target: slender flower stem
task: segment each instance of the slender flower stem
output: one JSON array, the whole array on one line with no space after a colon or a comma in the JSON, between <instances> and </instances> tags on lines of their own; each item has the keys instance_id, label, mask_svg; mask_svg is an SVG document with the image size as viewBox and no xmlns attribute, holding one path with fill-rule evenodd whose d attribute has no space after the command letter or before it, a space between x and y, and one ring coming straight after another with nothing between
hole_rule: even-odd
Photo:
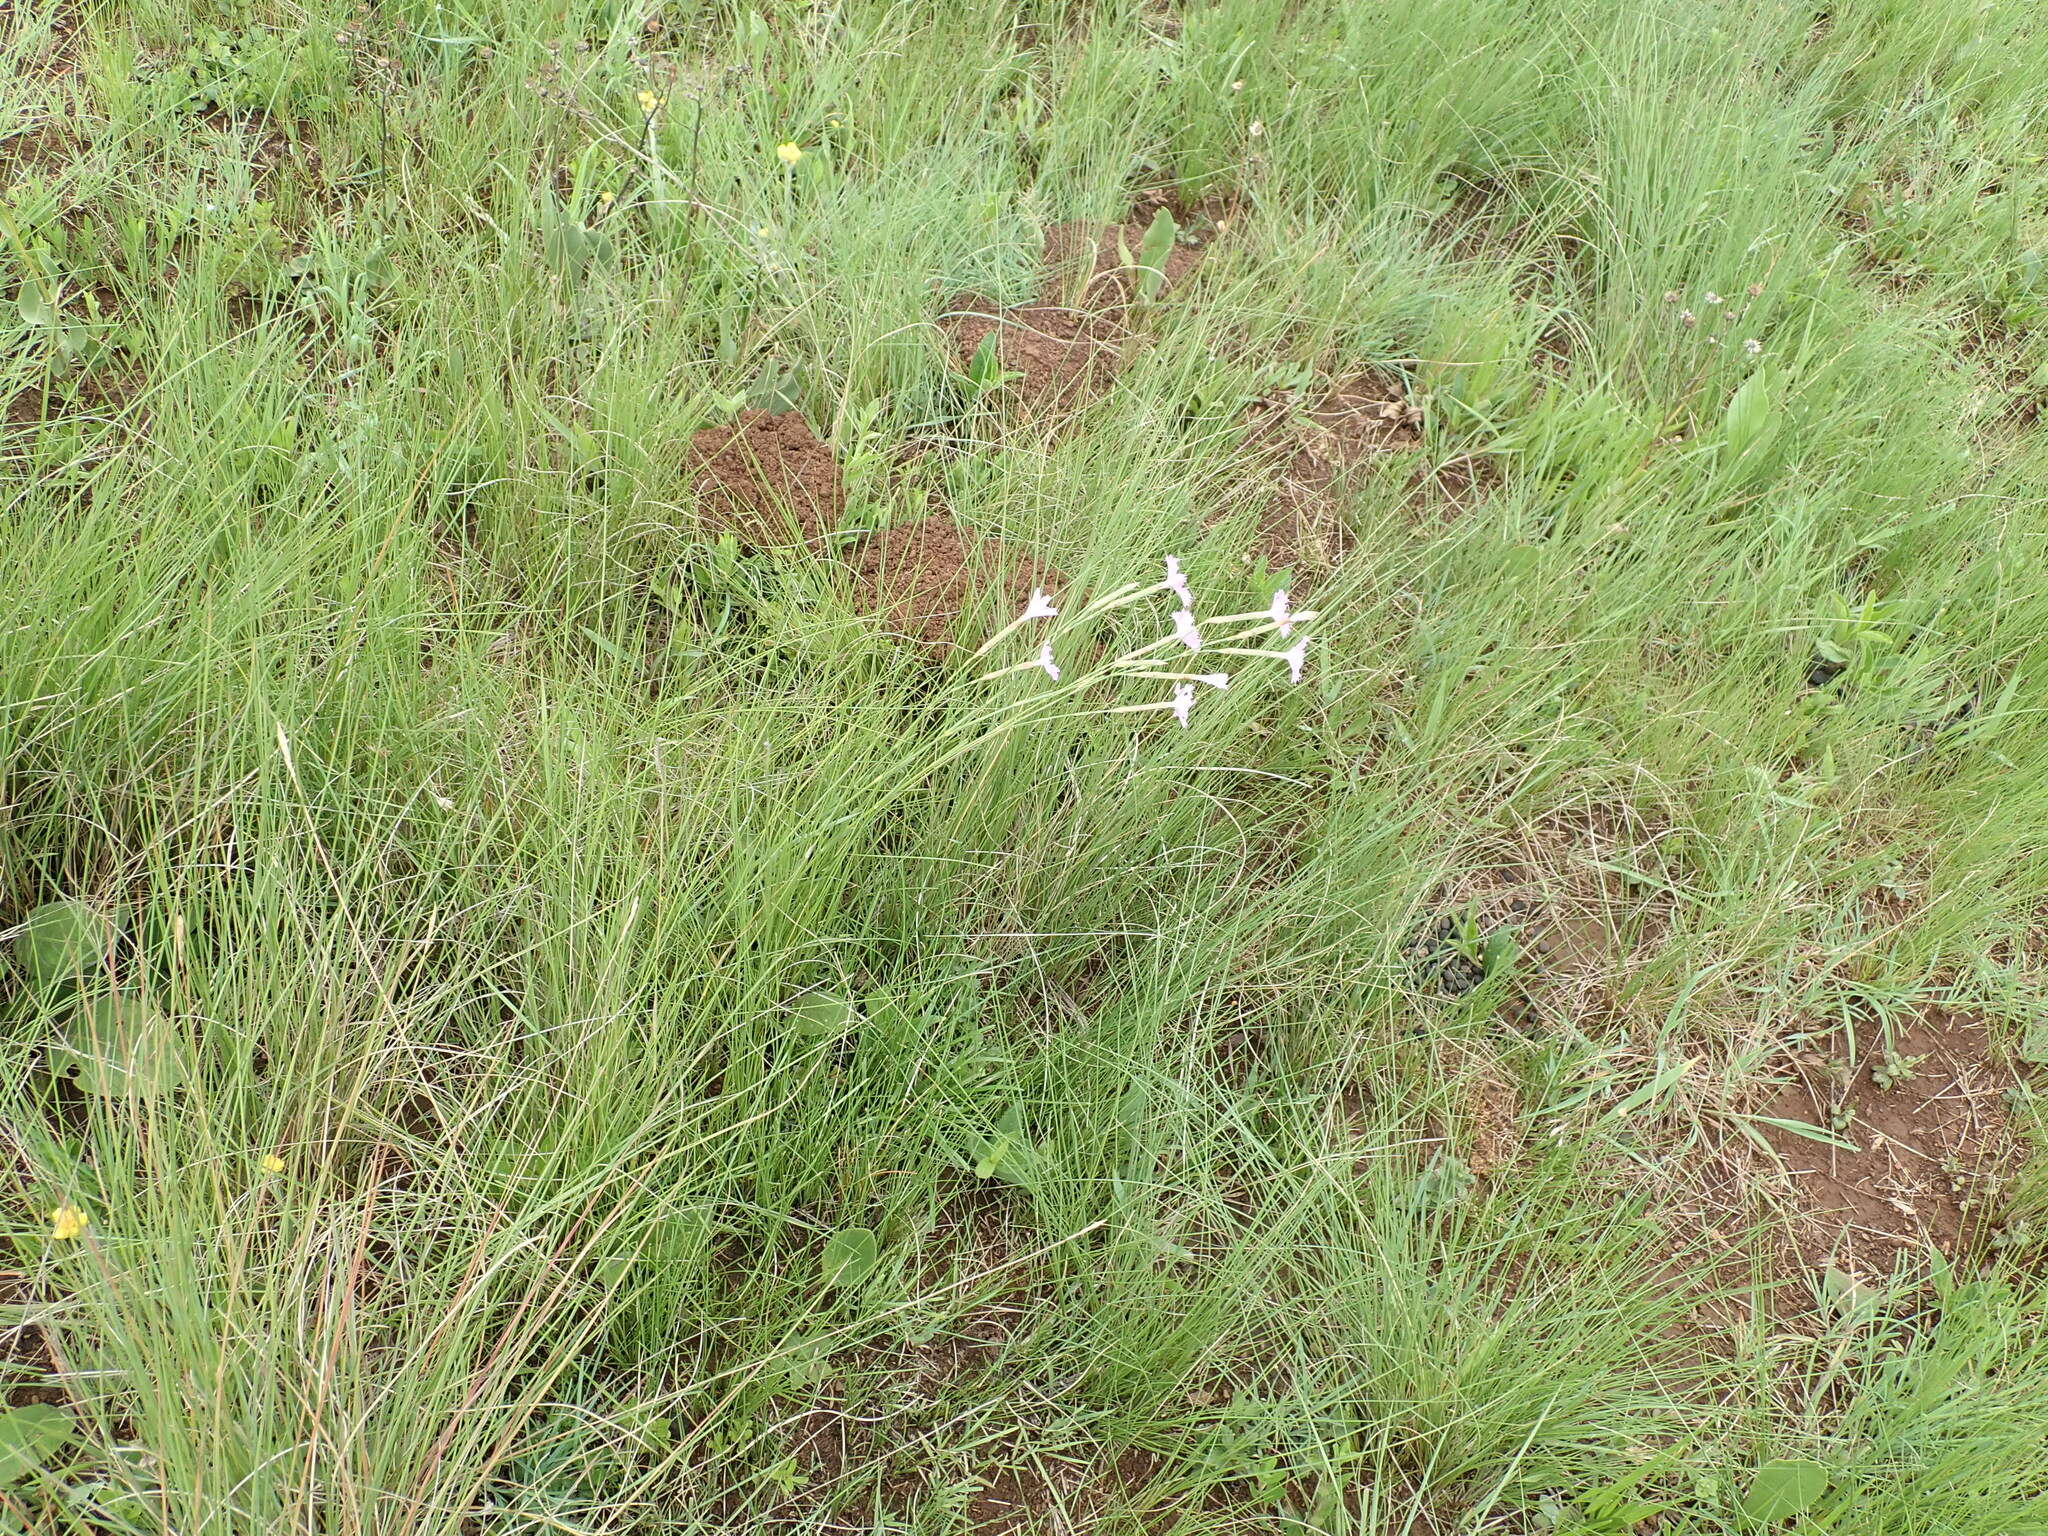
<instances>
[{"instance_id":1,"label":"slender flower stem","mask_svg":"<svg viewBox=\"0 0 2048 1536\"><path fill-rule=\"evenodd\" d=\"M979 659L993 649L1002 641L1023 627L1029 617L1021 615L994 633L970 655L970 660ZM1002 673L993 673L988 676L998 676ZM1012 668L1004 670L1016 670Z\"/></svg>"},{"instance_id":2,"label":"slender flower stem","mask_svg":"<svg viewBox=\"0 0 2048 1536\"><path fill-rule=\"evenodd\" d=\"M1173 700L1107 707L1097 713L1106 714L1130 713L1160 711L1171 711L1177 708Z\"/></svg>"},{"instance_id":3,"label":"slender flower stem","mask_svg":"<svg viewBox=\"0 0 2048 1536\"><path fill-rule=\"evenodd\" d=\"M1257 620L1261 622L1258 630L1247 631L1253 633L1268 629L1276 629L1280 626L1265 609L1252 613L1244 613L1213 617L1202 621L1208 625L1227 624ZM1312 623L1318 616L1317 610L1298 610L1291 615L1291 623L1297 627Z\"/></svg>"},{"instance_id":4,"label":"slender flower stem","mask_svg":"<svg viewBox=\"0 0 2048 1536\"><path fill-rule=\"evenodd\" d=\"M1081 612L1081 617L1091 616L1127 606L1152 596L1172 590L1168 583L1163 582L1145 586L1130 584L1090 603Z\"/></svg>"}]
</instances>

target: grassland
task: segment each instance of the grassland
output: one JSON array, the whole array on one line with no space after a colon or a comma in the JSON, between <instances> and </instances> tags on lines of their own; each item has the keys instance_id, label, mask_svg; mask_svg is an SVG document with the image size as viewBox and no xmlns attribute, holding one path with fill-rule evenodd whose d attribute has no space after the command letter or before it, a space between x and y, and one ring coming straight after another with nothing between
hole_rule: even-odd
<instances>
[{"instance_id":1,"label":"grassland","mask_svg":"<svg viewBox=\"0 0 2048 1536\"><path fill-rule=\"evenodd\" d=\"M2036 1063L2048 1057L2048 549L2048 27L2020 0L1349 0L703 6L650 0L14 2L0 75L0 909L0 1529L115 1533L920 1532L1999 1536L2048 1531L2048 1197ZM1165 558L1182 563L1207 648L1171 641ZM985 645L1036 585L1061 609Z\"/></svg>"}]
</instances>

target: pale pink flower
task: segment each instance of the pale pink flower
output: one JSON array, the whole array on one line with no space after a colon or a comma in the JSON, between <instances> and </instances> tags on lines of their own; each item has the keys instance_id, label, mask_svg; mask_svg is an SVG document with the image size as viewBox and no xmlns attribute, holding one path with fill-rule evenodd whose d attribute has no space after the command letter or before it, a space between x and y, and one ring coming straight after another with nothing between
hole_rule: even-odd
<instances>
[{"instance_id":1,"label":"pale pink flower","mask_svg":"<svg viewBox=\"0 0 2048 1536\"><path fill-rule=\"evenodd\" d=\"M1061 678L1061 669L1054 659L1052 644L1048 641L1042 644L1037 664L1041 667L1054 682Z\"/></svg>"},{"instance_id":2,"label":"pale pink flower","mask_svg":"<svg viewBox=\"0 0 2048 1536\"><path fill-rule=\"evenodd\" d=\"M1288 650L1277 654L1289 665L1291 682L1299 683L1305 663L1308 640L1305 636Z\"/></svg>"},{"instance_id":3,"label":"pale pink flower","mask_svg":"<svg viewBox=\"0 0 2048 1536\"><path fill-rule=\"evenodd\" d=\"M1269 612L1269 616L1283 639L1291 637L1293 627L1293 618L1287 590L1283 588L1275 592Z\"/></svg>"},{"instance_id":4,"label":"pale pink flower","mask_svg":"<svg viewBox=\"0 0 2048 1536\"><path fill-rule=\"evenodd\" d=\"M1178 596L1185 607L1192 607L1192 600L1190 587L1177 558L1170 556L1165 558L1166 575L1164 583L1165 588Z\"/></svg>"},{"instance_id":5,"label":"pale pink flower","mask_svg":"<svg viewBox=\"0 0 2048 1536\"><path fill-rule=\"evenodd\" d=\"M1229 686L1230 680L1229 675L1221 673L1201 674L1198 680L1218 691L1223 691Z\"/></svg>"},{"instance_id":6,"label":"pale pink flower","mask_svg":"<svg viewBox=\"0 0 2048 1536\"><path fill-rule=\"evenodd\" d=\"M1190 683L1180 683L1175 685L1173 694L1172 707L1173 712L1183 730L1188 726L1190 714L1195 697L1195 686Z\"/></svg>"},{"instance_id":7,"label":"pale pink flower","mask_svg":"<svg viewBox=\"0 0 2048 1536\"><path fill-rule=\"evenodd\" d=\"M1703 301L1709 307L1720 306L1724 301L1722 296L1716 292L1709 290L1703 294Z\"/></svg>"},{"instance_id":8,"label":"pale pink flower","mask_svg":"<svg viewBox=\"0 0 2048 1536\"><path fill-rule=\"evenodd\" d=\"M1020 622L1058 616L1059 610L1050 600L1042 588L1034 588Z\"/></svg>"},{"instance_id":9,"label":"pale pink flower","mask_svg":"<svg viewBox=\"0 0 2048 1536\"><path fill-rule=\"evenodd\" d=\"M1191 610L1185 607L1174 612L1173 619L1176 637L1191 651L1200 651L1202 644L1202 639Z\"/></svg>"}]
</instances>

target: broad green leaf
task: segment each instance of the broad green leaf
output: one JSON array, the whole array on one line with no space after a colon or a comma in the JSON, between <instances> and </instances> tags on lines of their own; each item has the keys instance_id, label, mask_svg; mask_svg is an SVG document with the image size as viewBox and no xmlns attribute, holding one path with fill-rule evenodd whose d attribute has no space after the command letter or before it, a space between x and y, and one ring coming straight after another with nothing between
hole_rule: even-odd
<instances>
[{"instance_id":1,"label":"broad green leaf","mask_svg":"<svg viewBox=\"0 0 2048 1536\"><path fill-rule=\"evenodd\" d=\"M22 321L31 327L44 328L55 326L57 316L48 296L38 283L24 283L20 288L17 300L17 308Z\"/></svg>"},{"instance_id":2,"label":"broad green leaf","mask_svg":"<svg viewBox=\"0 0 2048 1536\"><path fill-rule=\"evenodd\" d=\"M998 387L1003 381L1003 372L998 353L998 331L992 330L982 338L970 360L967 371L968 381L978 391L985 391Z\"/></svg>"},{"instance_id":3,"label":"broad green leaf","mask_svg":"<svg viewBox=\"0 0 2048 1536\"><path fill-rule=\"evenodd\" d=\"M1137 283L1139 297L1147 303L1156 299L1165 281L1165 269L1178 233L1178 226L1169 210L1162 207L1155 214L1141 242Z\"/></svg>"},{"instance_id":4,"label":"broad green leaf","mask_svg":"<svg viewBox=\"0 0 2048 1536\"><path fill-rule=\"evenodd\" d=\"M73 1437L73 1422L70 1415L49 1404L35 1403L0 1411L0 1484L16 1482L43 1466L48 1458Z\"/></svg>"},{"instance_id":5,"label":"broad green leaf","mask_svg":"<svg viewBox=\"0 0 2048 1536\"><path fill-rule=\"evenodd\" d=\"M72 981L99 969L115 929L108 919L84 902L64 898L38 907L30 913L15 941L17 957L32 981L44 988Z\"/></svg>"},{"instance_id":6,"label":"broad green leaf","mask_svg":"<svg viewBox=\"0 0 2048 1536\"><path fill-rule=\"evenodd\" d=\"M1150 1091L1148 1082L1141 1080L1134 1083L1121 1094L1116 1102L1115 1111L1118 1122L1126 1129L1137 1129L1144 1123L1149 1109Z\"/></svg>"},{"instance_id":7,"label":"broad green leaf","mask_svg":"<svg viewBox=\"0 0 2048 1536\"><path fill-rule=\"evenodd\" d=\"M747 403L752 408L774 414L782 414L800 409L803 381L794 370L770 365L761 371L748 388Z\"/></svg>"},{"instance_id":8,"label":"broad green leaf","mask_svg":"<svg viewBox=\"0 0 2048 1536\"><path fill-rule=\"evenodd\" d=\"M985 1144L975 1163L974 1172L977 1178L987 1179L996 1175L1011 1145L1011 1138L1005 1135L998 1135Z\"/></svg>"},{"instance_id":9,"label":"broad green leaf","mask_svg":"<svg viewBox=\"0 0 2048 1536\"><path fill-rule=\"evenodd\" d=\"M1742 1513L1752 1518L1769 1521L1783 1520L1813 1509L1829 1491L1831 1480L1828 1470L1818 1462L1802 1459L1779 1459L1767 1463L1758 1469L1741 1504Z\"/></svg>"},{"instance_id":10,"label":"broad green leaf","mask_svg":"<svg viewBox=\"0 0 2048 1536\"><path fill-rule=\"evenodd\" d=\"M183 1043L169 1021L155 1009L135 999L116 996L96 999L84 1006L65 1033L64 1041L50 1050L51 1070L74 1078L81 1090L107 1099L153 1099L182 1085L187 1074Z\"/></svg>"},{"instance_id":11,"label":"broad green leaf","mask_svg":"<svg viewBox=\"0 0 2048 1536\"><path fill-rule=\"evenodd\" d=\"M1023 1112L1020 1106L1013 1104L1007 1108L995 1124L993 1132L976 1152L974 1171L977 1178L995 1178L1023 1187L1029 1187L1032 1150L1025 1128Z\"/></svg>"},{"instance_id":12,"label":"broad green leaf","mask_svg":"<svg viewBox=\"0 0 2048 1536\"><path fill-rule=\"evenodd\" d=\"M848 1228L834 1232L825 1244L821 1261L822 1279L827 1286L855 1286L868 1278L878 1264L879 1248L877 1235L868 1228Z\"/></svg>"},{"instance_id":13,"label":"broad green leaf","mask_svg":"<svg viewBox=\"0 0 2048 1536\"><path fill-rule=\"evenodd\" d=\"M1739 456L1760 437L1770 420L1771 400L1767 374L1761 369L1736 390L1724 415L1724 440L1730 457Z\"/></svg>"},{"instance_id":14,"label":"broad green leaf","mask_svg":"<svg viewBox=\"0 0 2048 1536\"><path fill-rule=\"evenodd\" d=\"M837 994L822 991L806 994L791 1006L798 1031L813 1037L837 1039L857 1029L863 1020L859 1010L853 1002Z\"/></svg>"}]
</instances>

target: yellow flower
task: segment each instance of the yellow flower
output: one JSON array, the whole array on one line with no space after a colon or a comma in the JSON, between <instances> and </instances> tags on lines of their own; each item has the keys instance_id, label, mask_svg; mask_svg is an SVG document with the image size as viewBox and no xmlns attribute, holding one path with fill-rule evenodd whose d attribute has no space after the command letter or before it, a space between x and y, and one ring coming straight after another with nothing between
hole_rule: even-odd
<instances>
[{"instance_id":1,"label":"yellow flower","mask_svg":"<svg viewBox=\"0 0 2048 1536\"><path fill-rule=\"evenodd\" d=\"M54 1209L49 1214L53 1239L60 1242L76 1240L83 1234L89 1223L84 1212L75 1206L65 1205Z\"/></svg>"},{"instance_id":2,"label":"yellow flower","mask_svg":"<svg viewBox=\"0 0 2048 1536\"><path fill-rule=\"evenodd\" d=\"M604 190L599 193L597 200L600 206L608 207L615 201L615 193L610 190Z\"/></svg>"},{"instance_id":3,"label":"yellow flower","mask_svg":"<svg viewBox=\"0 0 2048 1536\"><path fill-rule=\"evenodd\" d=\"M757 230L757 236L764 240L772 238L772 230L770 226L764 225Z\"/></svg>"},{"instance_id":4,"label":"yellow flower","mask_svg":"<svg viewBox=\"0 0 2048 1536\"><path fill-rule=\"evenodd\" d=\"M262 1157L260 1165L265 1173L273 1175L281 1174L286 1171L287 1164L281 1156L274 1153L267 1153Z\"/></svg>"},{"instance_id":5,"label":"yellow flower","mask_svg":"<svg viewBox=\"0 0 2048 1536\"><path fill-rule=\"evenodd\" d=\"M776 150L777 157L787 166L795 166L803 157L804 152L795 142L786 142L779 145Z\"/></svg>"},{"instance_id":6,"label":"yellow flower","mask_svg":"<svg viewBox=\"0 0 2048 1536\"><path fill-rule=\"evenodd\" d=\"M636 100L643 114L650 117L656 113L662 104L662 99L649 90L641 89L636 96Z\"/></svg>"}]
</instances>

